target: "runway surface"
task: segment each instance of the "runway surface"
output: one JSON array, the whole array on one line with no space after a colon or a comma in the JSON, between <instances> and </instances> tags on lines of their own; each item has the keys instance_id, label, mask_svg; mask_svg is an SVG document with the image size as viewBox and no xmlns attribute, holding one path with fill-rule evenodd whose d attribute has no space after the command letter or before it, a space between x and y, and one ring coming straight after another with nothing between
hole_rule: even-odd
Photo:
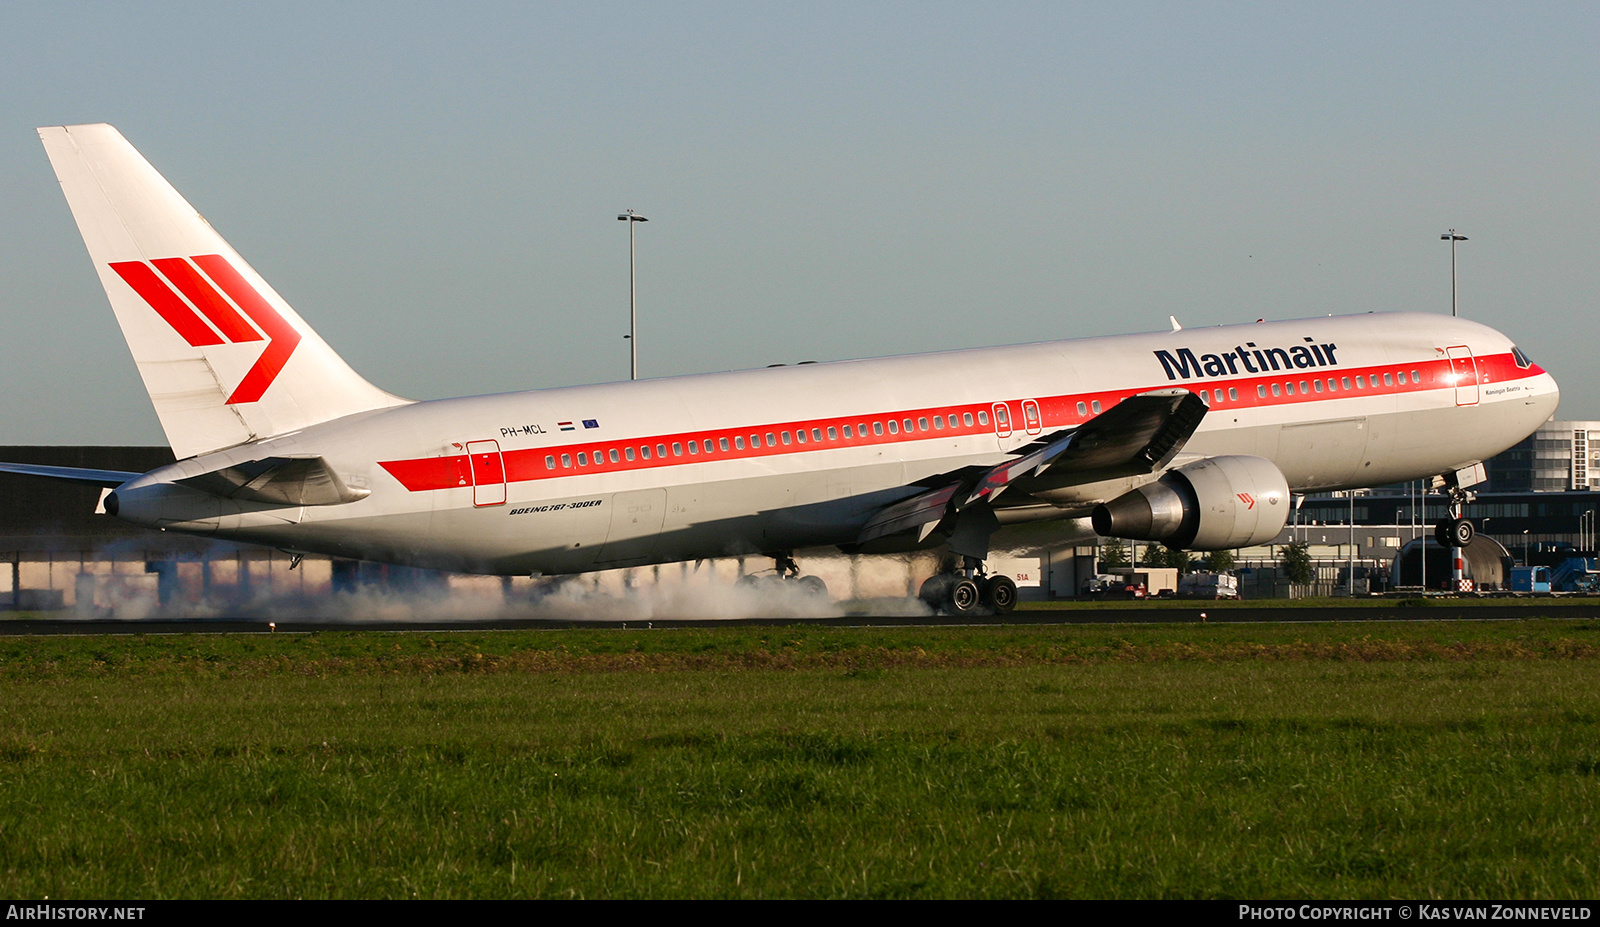
<instances>
[{"instance_id":1,"label":"runway surface","mask_svg":"<svg viewBox=\"0 0 1600 927\"><path fill-rule=\"evenodd\" d=\"M620 630L749 626L804 625L830 627L1004 626L1115 623L1394 621L1443 620L1510 620L1540 618L1600 619L1600 599L1564 600L1534 599L1499 602L1432 600L1424 607L1394 603L1300 607L1282 604L1222 605L1198 602L1134 608L1073 604L1055 608L1019 611L1003 617L887 616L855 615L829 618L633 619L624 621L520 618L383 621L346 621L326 619L291 619L227 618L120 620L69 618L0 620L0 636L77 634L286 633L320 631L453 631L514 629L611 628Z\"/></svg>"}]
</instances>

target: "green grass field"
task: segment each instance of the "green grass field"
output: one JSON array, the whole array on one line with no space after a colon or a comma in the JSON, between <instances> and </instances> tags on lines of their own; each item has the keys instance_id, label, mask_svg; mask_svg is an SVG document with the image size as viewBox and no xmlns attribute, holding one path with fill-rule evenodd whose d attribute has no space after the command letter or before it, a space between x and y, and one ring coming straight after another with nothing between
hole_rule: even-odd
<instances>
[{"instance_id":1,"label":"green grass field","mask_svg":"<svg viewBox=\"0 0 1600 927\"><path fill-rule=\"evenodd\" d=\"M1600 622L1532 620L1499 622L846 629L803 627L654 631L552 631L0 638L0 895L25 898L312 897L1075 897L1586 898L1600 878Z\"/></svg>"}]
</instances>

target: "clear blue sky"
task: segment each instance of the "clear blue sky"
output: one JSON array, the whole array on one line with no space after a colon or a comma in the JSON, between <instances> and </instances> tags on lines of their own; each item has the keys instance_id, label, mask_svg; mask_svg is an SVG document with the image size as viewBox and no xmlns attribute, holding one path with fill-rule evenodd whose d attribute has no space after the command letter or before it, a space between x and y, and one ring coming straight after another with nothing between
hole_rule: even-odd
<instances>
[{"instance_id":1,"label":"clear blue sky","mask_svg":"<svg viewBox=\"0 0 1600 927\"><path fill-rule=\"evenodd\" d=\"M1600 419L1595 293L1600 282L1600 4L1009 3L11 4L0 5L0 275L1 444L161 443L162 437L34 131L35 125L114 123L355 367L380 387L419 399L626 378L626 228L614 215L632 207L652 219L639 229L642 374L649 376L1166 328L1169 313L1188 326L1375 310L1449 311L1449 226L1471 237L1460 251L1461 313L1506 331L1563 383L1562 418Z\"/></svg>"}]
</instances>

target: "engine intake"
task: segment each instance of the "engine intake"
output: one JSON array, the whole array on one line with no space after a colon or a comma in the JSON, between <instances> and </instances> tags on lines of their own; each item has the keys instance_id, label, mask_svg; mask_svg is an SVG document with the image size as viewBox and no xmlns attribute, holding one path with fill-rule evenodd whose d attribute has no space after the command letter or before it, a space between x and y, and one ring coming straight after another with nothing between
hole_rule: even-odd
<instances>
[{"instance_id":1,"label":"engine intake","mask_svg":"<svg viewBox=\"0 0 1600 927\"><path fill-rule=\"evenodd\" d=\"M1268 542L1281 531L1289 518L1289 493L1285 477L1272 462L1260 457L1239 455L1208 458L1171 471L1159 479L1095 508L1091 520L1097 535L1162 542L1173 548L1192 550L1226 550Z\"/></svg>"}]
</instances>

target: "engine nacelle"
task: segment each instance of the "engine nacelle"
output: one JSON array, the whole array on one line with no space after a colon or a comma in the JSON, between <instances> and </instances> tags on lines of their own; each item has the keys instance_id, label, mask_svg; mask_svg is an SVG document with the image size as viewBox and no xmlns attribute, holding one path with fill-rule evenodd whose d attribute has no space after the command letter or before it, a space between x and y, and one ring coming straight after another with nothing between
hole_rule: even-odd
<instances>
[{"instance_id":1,"label":"engine nacelle","mask_svg":"<svg viewBox=\"0 0 1600 927\"><path fill-rule=\"evenodd\" d=\"M1204 459L1165 474L1159 479L1095 508L1091 518L1095 530L1100 536L1164 542L1172 548L1191 550L1226 550L1269 542L1281 532L1290 514L1289 490L1284 476L1271 461L1255 456L1223 456Z\"/></svg>"}]
</instances>

